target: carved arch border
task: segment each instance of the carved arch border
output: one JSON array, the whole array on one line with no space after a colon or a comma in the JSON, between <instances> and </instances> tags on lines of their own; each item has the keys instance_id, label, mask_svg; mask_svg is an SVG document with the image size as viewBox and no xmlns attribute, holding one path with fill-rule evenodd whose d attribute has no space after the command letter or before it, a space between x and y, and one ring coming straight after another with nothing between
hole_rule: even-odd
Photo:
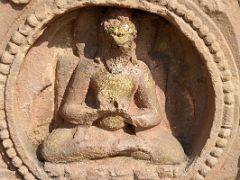
<instances>
[{"instance_id":1,"label":"carved arch border","mask_svg":"<svg viewBox=\"0 0 240 180\"><path fill-rule=\"evenodd\" d=\"M239 82L238 74L231 51L220 31L217 27L202 11L189 1L175 0L149 0L141 1L135 0L131 1L123 0L74 0L70 1L66 0L50 0L38 6L34 13L30 14L17 30L12 36L2 56L0 66L0 110L0 136L7 155L11 160L12 165L16 167L17 171L26 179L45 179L47 176L44 170L27 158L27 154L18 150L21 144L16 133L17 129L14 124L15 115L14 114L14 87L19 68L26 54L36 40L43 32L48 22L57 16L78 8L89 6L118 6L143 10L162 16L168 20L180 29L194 45L202 57L210 74L215 96L215 111L212 128L208 139L199 157L191 165L188 171L193 179L204 179L212 168L224 157L224 152L229 150L235 135L238 123L238 98L237 93ZM206 25L203 21L207 21Z\"/></svg>"}]
</instances>

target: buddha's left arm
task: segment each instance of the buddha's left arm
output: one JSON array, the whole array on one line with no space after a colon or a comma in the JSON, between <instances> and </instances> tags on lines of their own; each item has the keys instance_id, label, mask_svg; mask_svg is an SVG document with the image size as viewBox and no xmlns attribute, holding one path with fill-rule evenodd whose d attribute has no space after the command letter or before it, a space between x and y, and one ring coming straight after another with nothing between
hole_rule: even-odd
<instances>
[{"instance_id":1,"label":"buddha's left arm","mask_svg":"<svg viewBox=\"0 0 240 180\"><path fill-rule=\"evenodd\" d=\"M161 121L161 114L160 107L156 93L156 86L150 71L146 65L144 65L142 74L140 78L139 85L137 91L135 95L136 101L139 108L134 112L130 114L131 118L131 124L139 128L145 128L152 127L158 125Z\"/></svg>"}]
</instances>

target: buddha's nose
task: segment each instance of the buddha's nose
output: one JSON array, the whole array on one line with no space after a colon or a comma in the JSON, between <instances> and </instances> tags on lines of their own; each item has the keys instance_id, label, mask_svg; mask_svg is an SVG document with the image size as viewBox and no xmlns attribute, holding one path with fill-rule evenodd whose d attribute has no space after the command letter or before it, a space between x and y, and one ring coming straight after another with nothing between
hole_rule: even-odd
<instances>
[{"instance_id":1,"label":"buddha's nose","mask_svg":"<svg viewBox=\"0 0 240 180\"><path fill-rule=\"evenodd\" d=\"M123 36L131 33L131 29L127 23L124 23L120 24L121 25L115 27L114 30L114 34L115 36L122 37Z\"/></svg>"}]
</instances>

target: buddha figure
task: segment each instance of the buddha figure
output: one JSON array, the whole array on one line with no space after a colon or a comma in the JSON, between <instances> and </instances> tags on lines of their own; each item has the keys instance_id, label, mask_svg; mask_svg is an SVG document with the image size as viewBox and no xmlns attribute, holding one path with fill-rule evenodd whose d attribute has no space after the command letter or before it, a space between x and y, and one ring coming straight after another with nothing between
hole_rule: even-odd
<instances>
[{"instance_id":1,"label":"buddha figure","mask_svg":"<svg viewBox=\"0 0 240 180\"><path fill-rule=\"evenodd\" d=\"M100 36L98 53L94 60L80 60L72 76L65 93L64 100L59 110L59 114L67 125L54 129L41 145L40 155L45 161L52 162L67 162L87 160L93 160L119 156L123 156L152 162L162 164L178 164L185 161L185 155L181 145L173 135L160 124L165 117L158 101L155 82L147 65L143 62L137 59L135 52L136 46L135 41L137 37L137 23L133 17L130 10L113 9L106 12L100 21L99 32Z\"/></svg>"}]
</instances>

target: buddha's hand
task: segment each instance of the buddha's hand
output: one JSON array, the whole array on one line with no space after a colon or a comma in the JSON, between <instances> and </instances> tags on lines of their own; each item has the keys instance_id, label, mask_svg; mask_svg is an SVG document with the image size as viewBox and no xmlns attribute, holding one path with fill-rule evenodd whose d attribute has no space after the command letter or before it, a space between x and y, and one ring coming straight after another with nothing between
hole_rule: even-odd
<instances>
[{"instance_id":1,"label":"buddha's hand","mask_svg":"<svg viewBox=\"0 0 240 180\"><path fill-rule=\"evenodd\" d=\"M153 127L157 125L161 122L161 118L159 113L157 111L149 109L143 108L141 109L140 109L135 112L133 112L129 114L129 118L126 119L126 123L132 124L134 126L138 128L146 128Z\"/></svg>"},{"instance_id":2,"label":"buddha's hand","mask_svg":"<svg viewBox=\"0 0 240 180\"><path fill-rule=\"evenodd\" d=\"M97 101L99 105L99 110L103 112L114 112L116 111L116 107L113 100L112 99L108 99L104 97L100 96L99 96L97 100L99 101Z\"/></svg>"},{"instance_id":3,"label":"buddha's hand","mask_svg":"<svg viewBox=\"0 0 240 180\"><path fill-rule=\"evenodd\" d=\"M74 124L83 125L92 125L93 123L93 122L97 120L101 114L101 112L100 112L96 109L91 108L86 106L80 106L78 112L77 110L75 114L72 113L69 120L71 122Z\"/></svg>"},{"instance_id":4,"label":"buddha's hand","mask_svg":"<svg viewBox=\"0 0 240 180\"><path fill-rule=\"evenodd\" d=\"M125 113L127 113L128 109L129 109L130 99L129 99L126 97L119 97L116 103L117 105L118 112L119 111Z\"/></svg>"},{"instance_id":5,"label":"buddha's hand","mask_svg":"<svg viewBox=\"0 0 240 180\"><path fill-rule=\"evenodd\" d=\"M80 117L77 123L77 124L82 125L87 125L91 126L93 123L97 118L97 114L92 112L87 112L83 113L83 111L80 115Z\"/></svg>"},{"instance_id":6,"label":"buddha's hand","mask_svg":"<svg viewBox=\"0 0 240 180\"><path fill-rule=\"evenodd\" d=\"M63 118L64 120L73 124L80 125L92 125L93 122L98 119L99 115L97 110L84 105L80 105L72 104L71 105L67 104L61 109L60 114Z\"/></svg>"},{"instance_id":7,"label":"buddha's hand","mask_svg":"<svg viewBox=\"0 0 240 180\"><path fill-rule=\"evenodd\" d=\"M109 116L105 118L99 122L99 126L104 129L112 131L118 130L124 127L125 125L124 119L125 120L122 116L115 115L117 116Z\"/></svg>"},{"instance_id":8,"label":"buddha's hand","mask_svg":"<svg viewBox=\"0 0 240 180\"><path fill-rule=\"evenodd\" d=\"M127 123L128 123L134 126L135 127L147 127L147 123L145 117L141 115L140 116L138 115L136 116L131 116L131 117L127 119Z\"/></svg>"}]
</instances>

